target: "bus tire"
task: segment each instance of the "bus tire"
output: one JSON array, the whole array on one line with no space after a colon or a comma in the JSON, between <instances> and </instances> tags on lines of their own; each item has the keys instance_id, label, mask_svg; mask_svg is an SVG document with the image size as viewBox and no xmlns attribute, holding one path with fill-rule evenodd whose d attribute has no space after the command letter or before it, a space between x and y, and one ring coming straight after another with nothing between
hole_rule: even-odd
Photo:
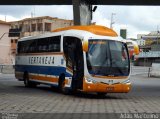
<instances>
[{"instance_id":1,"label":"bus tire","mask_svg":"<svg viewBox=\"0 0 160 119\"><path fill-rule=\"evenodd\" d=\"M36 87L36 83L29 81L29 75L26 71L23 76L24 83L25 87Z\"/></svg>"},{"instance_id":2,"label":"bus tire","mask_svg":"<svg viewBox=\"0 0 160 119\"><path fill-rule=\"evenodd\" d=\"M58 85L59 91L66 95L70 94L69 88L68 90L65 86L65 75L61 75L59 78Z\"/></svg>"}]
</instances>

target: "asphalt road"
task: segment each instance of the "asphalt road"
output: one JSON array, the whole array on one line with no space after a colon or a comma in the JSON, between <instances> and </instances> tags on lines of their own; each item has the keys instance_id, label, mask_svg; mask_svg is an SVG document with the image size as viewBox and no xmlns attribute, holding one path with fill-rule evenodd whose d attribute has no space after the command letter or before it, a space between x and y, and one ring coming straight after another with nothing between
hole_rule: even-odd
<instances>
[{"instance_id":1,"label":"asphalt road","mask_svg":"<svg viewBox=\"0 0 160 119\"><path fill-rule=\"evenodd\" d=\"M99 97L95 94L91 94L79 93L75 95L64 95L60 93L55 89L51 89L49 86L41 85L36 88L25 88L22 81L21 83L15 79L13 74L0 74L0 112L5 113L3 112L12 113L49 113L51 114L56 113L80 114L75 116L81 117L82 113L91 114L95 114L102 113L100 114L110 113L108 114L117 113L146 113L144 114L151 113L160 113L160 78L152 78L147 76L148 67L132 67L132 76L131 74L132 90L128 93L109 93L103 97ZM124 115L118 115L117 119L122 117ZM160 118L160 114L156 117ZM134 115L128 115L132 117Z\"/></svg>"}]
</instances>

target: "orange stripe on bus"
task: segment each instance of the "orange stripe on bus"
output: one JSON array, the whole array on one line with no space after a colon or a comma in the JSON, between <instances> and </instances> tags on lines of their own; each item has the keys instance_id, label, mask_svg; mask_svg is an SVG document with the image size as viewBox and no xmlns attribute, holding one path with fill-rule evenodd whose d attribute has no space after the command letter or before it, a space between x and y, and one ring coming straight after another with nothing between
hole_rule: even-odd
<instances>
[{"instance_id":1,"label":"orange stripe on bus","mask_svg":"<svg viewBox=\"0 0 160 119\"><path fill-rule=\"evenodd\" d=\"M58 78L51 77L43 76L30 75L32 74L29 75L30 79L34 79L42 81L54 82L58 82Z\"/></svg>"},{"instance_id":2,"label":"orange stripe on bus","mask_svg":"<svg viewBox=\"0 0 160 119\"><path fill-rule=\"evenodd\" d=\"M36 79L34 80L44 81L51 82L58 83L59 78L57 77L58 78L54 77L41 76L31 75L32 74L29 75L30 79ZM66 80L65 78L65 84L68 84L69 83L67 78Z\"/></svg>"}]
</instances>

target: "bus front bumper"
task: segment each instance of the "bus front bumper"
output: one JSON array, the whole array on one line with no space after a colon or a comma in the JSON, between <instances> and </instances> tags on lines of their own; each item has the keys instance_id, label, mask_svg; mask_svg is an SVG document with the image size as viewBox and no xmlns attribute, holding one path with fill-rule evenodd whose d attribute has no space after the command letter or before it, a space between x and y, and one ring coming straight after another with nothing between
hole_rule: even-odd
<instances>
[{"instance_id":1,"label":"bus front bumper","mask_svg":"<svg viewBox=\"0 0 160 119\"><path fill-rule=\"evenodd\" d=\"M113 93L126 93L130 91L131 87L131 83L124 83L126 84L121 83L117 84L113 84L111 85L98 82L96 83L89 83L85 81L85 78L83 81L83 91L86 92L98 92Z\"/></svg>"}]
</instances>

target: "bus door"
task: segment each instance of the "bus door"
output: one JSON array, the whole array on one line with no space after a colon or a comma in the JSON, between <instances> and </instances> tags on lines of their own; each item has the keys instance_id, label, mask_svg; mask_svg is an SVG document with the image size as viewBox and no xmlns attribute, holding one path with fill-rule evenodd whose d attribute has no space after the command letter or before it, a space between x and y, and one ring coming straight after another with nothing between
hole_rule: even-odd
<instances>
[{"instance_id":1,"label":"bus door","mask_svg":"<svg viewBox=\"0 0 160 119\"><path fill-rule=\"evenodd\" d=\"M84 65L82 43L80 39L75 37L68 36L64 36L63 41L63 47L64 53L66 60L66 71L67 69L70 73L71 71L72 77L72 85L71 85L73 90L80 89L82 89L83 85L84 68Z\"/></svg>"}]
</instances>

